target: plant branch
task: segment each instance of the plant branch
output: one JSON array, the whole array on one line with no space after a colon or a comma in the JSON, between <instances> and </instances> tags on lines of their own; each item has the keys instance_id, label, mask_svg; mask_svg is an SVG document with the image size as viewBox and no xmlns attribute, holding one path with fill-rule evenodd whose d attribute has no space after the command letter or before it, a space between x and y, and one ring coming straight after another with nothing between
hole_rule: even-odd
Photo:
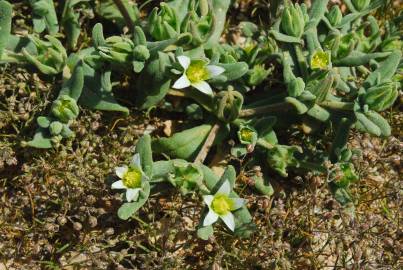
<instances>
[{"instance_id":1,"label":"plant branch","mask_svg":"<svg viewBox=\"0 0 403 270\"><path fill-rule=\"evenodd\" d=\"M178 90L174 89L170 89L168 92L168 95L178 97L185 97L192 98L188 95L187 95L185 91Z\"/></svg>"},{"instance_id":2,"label":"plant branch","mask_svg":"<svg viewBox=\"0 0 403 270\"><path fill-rule=\"evenodd\" d=\"M288 111L293 109L293 107L290 103L284 102L279 102L281 103L277 103L258 107L249 109L245 109L240 112L239 117L248 117L257 115L266 114L272 112L284 111Z\"/></svg>"},{"instance_id":3,"label":"plant branch","mask_svg":"<svg viewBox=\"0 0 403 270\"><path fill-rule=\"evenodd\" d=\"M125 6L122 1L123 0L113 0L115 4L124 18L128 27L129 27L129 31L133 31L133 30L135 26Z\"/></svg>"},{"instance_id":4,"label":"plant branch","mask_svg":"<svg viewBox=\"0 0 403 270\"><path fill-rule=\"evenodd\" d=\"M194 163L203 163L209 151L213 144L218 132L220 128L220 126L217 122L211 129L209 134L200 151L195 159Z\"/></svg>"},{"instance_id":5,"label":"plant branch","mask_svg":"<svg viewBox=\"0 0 403 270\"><path fill-rule=\"evenodd\" d=\"M194 100L206 110L209 112L213 112L213 99L210 97L202 93L197 90L194 90L190 88L185 90L181 89L170 89L167 94L167 95L180 98L188 98Z\"/></svg>"}]
</instances>

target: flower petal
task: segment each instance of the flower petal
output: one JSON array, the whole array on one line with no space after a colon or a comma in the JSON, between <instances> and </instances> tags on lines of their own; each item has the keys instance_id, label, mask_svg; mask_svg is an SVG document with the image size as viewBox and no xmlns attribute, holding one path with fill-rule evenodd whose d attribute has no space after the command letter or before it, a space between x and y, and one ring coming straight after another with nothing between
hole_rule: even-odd
<instances>
[{"instance_id":1,"label":"flower petal","mask_svg":"<svg viewBox=\"0 0 403 270\"><path fill-rule=\"evenodd\" d=\"M246 201L245 199L239 198L231 198L234 203L234 205L232 209L231 208L232 212L234 210L236 210L240 208L245 205Z\"/></svg>"},{"instance_id":2,"label":"flower petal","mask_svg":"<svg viewBox=\"0 0 403 270\"><path fill-rule=\"evenodd\" d=\"M216 222L219 216L212 210L209 210L208 214L205 217L203 221L203 226L207 226L212 224Z\"/></svg>"},{"instance_id":3,"label":"flower petal","mask_svg":"<svg viewBox=\"0 0 403 270\"><path fill-rule=\"evenodd\" d=\"M123 178L124 174L128 171L128 167L126 165L121 167L116 167L115 170L116 175L120 178Z\"/></svg>"},{"instance_id":4,"label":"flower petal","mask_svg":"<svg viewBox=\"0 0 403 270\"><path fill-rule=\"evenodd\" d=\"M178 56L177 58L180 64L184 69L185 70L187 70L191 62L191 59L189 57L182 55L183 56Z\"/></svg>"},{"instance_id":5,"label":"flower petal","mask_svg":"<svg viewBox=\"0 0 403 270\"><path fill-rule=\"evenodd\" d=\"M229 212L225 215L219 217L224 221L224 222L228 228L232 231L234 231L235 227L235 222L233 214L230 212Z\"/></svg>"},{"instance_id":6,"label":"flower petal","mask_svg":"<svg viewBox=\"0 0 403 270\"><path fill-rule=\"evenodd\" d=\"M187 78L186 74L183 74L174 84L172 87L175 89L182 89L190 86L191 84L190 80Z\"/></svg>"},{"instance_id":7,"label":"flower petal","mask_svg":"<svg viewBox=\"0 0 403 270\"><path fill-rule=\"evenodd\" d=\"M212 89L208 83L204 81L200 81L200 82L190 84L194 87L200 91L208 95L213 95L213 93Z\"/></svg>"},{"instance_id":8,"label":"flower petal","mask_svg":"<svg viewBox=\"0 0 403 270\"><path fill-rule=\"evenodd\" d=\"M138 168L141 168L141 162L139 153L137 153L133 156L132 160L132 164L136 165Z\"/></svg>"},{"instance_id":9,"label":"flower petal","mask_svg":"<svg viewBox=\"0 0 403 270\"><path fill-rule=\"evenodd\" d=\"M213 65L209 65L206 67L210 74L210 77L214 77L220 75L225 72L225 69L222 67Z\"/></svg>"},{"instance_id":10,"label":"flower petal","mask_svg":"<svg viewBox=\"0 0 403 270\"><path fill-rule=\"evenodd\" d=\"M126 192L126 198L128 202L135 201L138 199L139 195L139 193L140 189L138 188L134 189L128 189Z\"/></svg>"},{"instance_id":11,"label":"flower petal","mask_svg":"<svg viewBox=\"0 0 403 270\"><path fill-rule=\"evenodd\" d=\"M114 182L111 187L113 189L124 189L126 188L122 180L120 180L115 182Z\"/></svg>"},{"instance_id":12,"label":"flower petal","mask_svg":"<svg viewBox=\"0 0 403 270\"><path fill-rule=\"evenodd\" d=\"M212 202L214 198L214 196L212 195L207 195L203 196L203 201L205 202L208 207L210 207Z\"/></svg>"},{"instance_id":13,"label":"flower petal","mask_svg":"<svg viewBox=\"0 0 403 270\"><path fill-rule=\"evenodd\" d=\"M226 194L224 195L229 195L231 191L231 187L229 181L227 180L226 179L218 190L217 193Z\"/></svg>"}]
</instances>

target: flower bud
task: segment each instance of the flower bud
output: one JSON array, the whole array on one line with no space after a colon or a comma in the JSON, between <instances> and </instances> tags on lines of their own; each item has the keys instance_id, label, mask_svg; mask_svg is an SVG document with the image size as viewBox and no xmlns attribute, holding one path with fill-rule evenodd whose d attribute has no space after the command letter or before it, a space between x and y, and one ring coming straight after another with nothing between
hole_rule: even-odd
<instances>
[{"instance_id":1,"label":"flower bud","mask_svg":"<svg viewBox=\"0 0 403 270\"><path fill-rule=\"evenodd\" d=\"M350 33L345 35L340 39L339 47L337 51L337 56L340 58L346 57L348 55L352 52L354 48L357 43L357 38L355 34L354 33Z\"/></svg>"},{"instance_id":2,"label":"flower bud","mask_svg":"<svg viewBox=\"0 0 403 270\"><path fill-rule=\"evenodd\" d=\"M252 86L256 86L263 82L270 74L272 70L271 69L267 69L263 66L265 65L255 65L248 73L248 84Z\"/></svg>"},{"instance_id":3,"label":"flower bud","mask_svg":"<svg viewBox=\"0 0 403 270\"><path fill-rule=\"evenodd\" d=\"M216 111L217 117L221 120L225 122L231 122L238 118L240 112L242 108L243 102L243 98L242 94L236 91L235 91L231 88L226 91L222 91L217 95L216 102Z\"/></svg>"},{"instance_id":4,"label":"flower bud","mask_svg":"<svg viewBox=\"0 0 403 270\"><path fill-rule=\"evenodd\" d=\"M368 105L369 109L377 111L382 111L392 106L394 102L398 96L397 84L394 82L386 82L379 85L369 88L363 98L364 103Z\"/></svg>"},{"instance_id":5,"label":"flower bud","mask_svg":"<svg viewBox=\"0 0 403 270\"><path fill-rule=\"evenodd\" d=\"M132 41L128 39L122 39L121 41L111 44L111 49L114 51L121 53L129 53L133 51L133 49L134 45Z\"/></svg>"},{"instance_id":6,"label":"flower bud","mask_svg":"<svg viewBox=\"0 0 403 270\"><path fill-rule=\"evenodd\" d=\"M63 124L62 123L58 121L55 121L51 123L49 127L49 130L52 136L59 135L61 132L63 128Z\"/></svg>"},{"instance_id":7,"label":"flower bud","mask_svg":"<svg viewBox=\"0 0 403 270\"><path fill-rule=\"evenodd\" d=\"M240 127L238 134L239 141L243 144L250 145L254 146L256 143L258 135L256 131L252 128L247 126Z\"/></svg>"},{"instance_id":8,"label":"flower bud","mask_svg":"<svg viewBox=\"0 0 403 270\"><path fill-rule=\"evenodd\" d=\"M51 110L52 114L60 120L61 122L66 123L73 119L77 117L79 113L79 109L75 100L67 95L63 95L54 101Z\"/></svg>"},{"instance_id":9,"label":"flower bud","mask_svg":"<svg viewBox=\"0 0 403 270\"><path fill-rule=\"evenodd\" d=\"M152 11L149 17L148 23L149 27L149 31L152 37L158 41L172 38L178 34L179 26L177 17L174 10L170 6L165 3L161 3L160 9L156 8Z\"/></svg>"},{"instance_id":10,"label":"flower bud","mask_svg":"<svg viewBox=\"0 0 403 270\"><path fill-rule=\"evenodd\" d=\"M44 37L49 41L42 40L37 37L29 35L28 37L32 43L36 47L37 53L33 54L31 50L26 49L28 48L23 48L22 51L26 61L37 67L41 72L45 74L52 75L57 74L61 72L65 66L67 58L67 54L65 49L62 43L55 37L48 35Z\"/></svg>"},{"instance_id":11,"label":"flower bud","mask_svg":"<svg viewBox=\"0 0 403 270\"><path fill-rule=\"evenodd\" d=\"M336 26L337 25L341 22L342 18L342 13L338 5L334 5L331 9L327 15L327 17L332 26Z\"/></svg>"},{"instance_id":12,"label":"flower bud","mask_svg":"<svg viewBox=\"0 0 403 270\"><path fill-rule=\"evenodd\" d=\"M305 84L303 80L303 79L298 77L290 81L290 82L287 87L288 92L290 96L295 97L297 97L301 95L305 88Z\"/></svg>"},{"instance_id":13,"label":"flower bud","mask_svg":"<svg viewBox=\"0 0 403 270\"><path fill-rule=\"evenodd\" d=\"M403 49L403 45L401 40L397 39L390 39L385 41L381 43L382 51L387 52L392 52L396 50L401 50Z\"/></svg>"},{"instance_id":14,"label":"flower bud","mask_svg":"<svg viewBox=\"0 0 403 270\"><path fill-rule=\"evenodd\" d=\"M345 163L340 163L339 170L336 170L331 177L334 178L334 184L335 184L339 187L344 188L348 187L350 184L355 182L360 179L356 172L353 164L348 162L343 162Z\"/></svg>"},{"instance_id":15,"label":"flower bud","mask_svg":"<svg viewBox=\"0 0 403 270\"><path fill-rule=\"evenodd\" d=\"M281 22L281 28L285 34L295 37L296 37L300 38L304 31L305 23L304 15L299 4L297 4L293 5L291 4L286 6L283 12Z\"/></svg>"},{"instance_id":16,"label":"flower bud","mask_svg":"<svg viewBox=\"0 0 403 270\"><path fill-rule=\"evenodd\" d=\"M150 55L150 53L148 49L145 45L137 45L134 49L133 54L134 58L138 61L145 61L149 59Z\"/></svg>"},{"instance_id":17,"label":"flower bud","mask_svg":"<svg viewBox=\"0 0 403 270\"><path fill-rule=\"evenodd\" d=\"M130 39L122 37L117 36L113 36L106 39L107 46L98 46L99 53L102 58L111 62L124 64L131 61L134 48L134 43Z\"/></svg>"},{"instance_id":18,"label":"flower bud","mask_svg":"<svg viewBox=\"0 0 403 270\"><path fill-rule=\"evenodd\" d=\"M314 69L319 69L323 70L328 69L331 63L330 57L330 53L329 52L317 51L312 55L311 62L311 68Z\"/></svg>"},{"instance_id":19,"label":"flower bud","mask_svg":"<svg viewBox=\"0 0 403 270\"><path fill-rule=\"evenodd\" d=\"M288 176L287 169L287 167L297 167L299 163L298 159L294 156L295 152L302 152L302 151L299 147L293 146L276 145L276 146L271 149L267 151L267 161L270 167L272 168L282 176L284 177Z\"/></svg>"},{"instance_id":20,"label":"flower bud","mask_svg":"<svg viewBox=\"0 0 403 270\"><path fill-rule=\"evenodd\" d=\"M179 162L175 162L174 165L175 169L173 173L169 174L168 181L175 186L179 188L182 194L187 194L197 189L200 189L203 184L203 175L199 168L193 165Z\"/></svg>"},{"instance_id":21,"label":"flower bud","mask_svg":"<svg viewBox=\"0 0 403 270\"><path fill-rule=\"evenodd\" d=\"M50 124L50 122L49 118L42 116L41 116L37 118L37 122L40 127L44 128L48 128Z\"/></svg>"},{"instance_id":22,"label":"flower bud","mask_svg":"<svg viewBox=\"0 0 403 270\"><path fill-rule=\"evenodd\" d=\"M352 3L354 7L357 11L361 11L363 10L369 5L370 1L371 0L352 0Z\"/></svg>"},{"instance_id":23,"label":"flower bud","mask_svg":"<svg viewBox=\"0 0 403 270\"><path fill-rule=\"evenodd\" d=\"M60 133L60 135L64 138L71 138L75 136L75 133L67 126L69 125L63 125L63 127Z\"/></svg>"}]
</instances>

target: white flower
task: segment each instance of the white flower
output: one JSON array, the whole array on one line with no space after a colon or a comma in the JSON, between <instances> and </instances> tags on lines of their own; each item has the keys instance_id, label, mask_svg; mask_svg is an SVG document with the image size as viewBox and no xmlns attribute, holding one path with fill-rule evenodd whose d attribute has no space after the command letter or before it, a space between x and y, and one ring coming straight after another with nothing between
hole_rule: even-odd
<instances>
[{"instance_id":1,"label":"white flower","mask_svg":"<svg viewBox=\"0 0 403 270\"><path fill-rule=\"evenodd\" d=\"M173 88L178 89L182 89L187 87L192 86L204 93L209 95L213 95L213 92L210 86L206 81L223 73L225 69L219 66L212 65L208 65L207 61L201 60L192 60L188 57L182 55L177 58L184 71L183 75L174 83Z\"/></svg>"},{"instance_id":2,"label":"white flower","mask_svg":"<svg viewBox=\"0 0 403 270\"><path fill-rule=\"evenodd\" d=\"M225 180L224 182L217 192L213 195L207 195L202 197L209 209L208 213L205 217L203 222L203 226L207 226L212 224L216 222L218 218L222 219L228 228L233 232L235 228L235 223L234 216L231 212L240 208L245 204L245 200L240 198L229 197L231 190L230 184L228 180Z\"/></svg>"},{"instance_id":3,"label":"white flower","mask_svg":"<svg viewBox=\"0 0 403 270\"><path fill-rule=\"evenodd\" d=\"M142 189L144 181L148 180L147 176L144 173L141 168L141 163L139 154L134 154L132 161L129 166L116 167L115 170L116 174L121 180L117 181L112 184L112 189L126 189L126 198L128 202L137 201L139 196L139 193Z\"/></svg>"}]
</instances>

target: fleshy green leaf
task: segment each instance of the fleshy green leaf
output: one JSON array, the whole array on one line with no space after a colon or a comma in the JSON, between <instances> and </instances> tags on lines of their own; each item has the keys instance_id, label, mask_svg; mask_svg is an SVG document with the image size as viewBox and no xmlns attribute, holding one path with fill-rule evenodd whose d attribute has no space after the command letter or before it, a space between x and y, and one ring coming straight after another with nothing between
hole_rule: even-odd
<instances>
[{"instance_id":1,"label":"fleshy green leaf","mask_svg":"<svg viewBox=\"0 0 403 270\"><path fill-rule=\"evenodd\" d=\"M61 90L59 94L59 96L65 95L69 96L77 101L81 95L83 89L84 83L84 75L83 68L81 64L79 64L74 68L73 73L69 79L64 82Z\"/></svg>"},{"instance_id":2,"label":"fleshy green leaf","mask_svg":"<svg viewBox=\"0 0 403 270\"><path fill-rule=\"evenodd\" d=\"M152 177L153 167L153 163L151 145L151 139L150 135L147 134L145 135L139 139L136 145L136 153L140 154L141 164L142 168L146 175L151 178Z\"/></svg>"},{"instance_id":3,"label":"fleshy green leaf","mask_svg":"<svg viewBox=\"0 0 403 270\"><path fill-rule=\"evenodd\" d=\"M139 197L138 201L125 203L119 208L118 213L119 218L125 220L129 219L134 214L144 205L148 198L150 193L150 186L148 182L145 182L142 191L140 191Z\"/></svg>"},{"instance_id":4,"label":"fleshy green leaf","mask_svg":"<svg viewBox=\"0 0 403 270\"><path fill-rule=\"evenodd\" d=\"M208 240L214 233L213 227L210 225L208 226L202 227L197 230L197 236L202 239L204 240Z\"/></svg>"},{"instance_id":5,"label":"fleshy green leaf","mask_svg":"<svg viewBox=\"0 0 403 270\"><path fill-rule=\"evenodd\" d=\"M45 149L52 148L52 142L50 137L48 134L47 130L43 129L44 128L39 128L31 141L27 142L27 145L31 147L38 148L43 148Z\"/></svg>"},{"instance_id":6,"label":"fleshy green leaf","mask_svg":"<svg viewBox=\"0 0 403 270\"><path fill-rule=\"evenodd\" d=\"M101 74L90 67L86 64L83 64L84 68L84 73L85 79L83 91L79 100L79 103L89 108L93 109L109 111L116 111L121 112L128 116L129 113L129 109L119 104L115 99L112 92L104 88L102 81L103 78Z\"/></svg>"},{"instance_id":7,"label":"fleshy green leaf","mask_svg":"<svg viewBox=\"0 0 403 270\"><path fill-rule=\"evenodd\" d=\"M96 6L96 12L102 17L115 23L119 28L123 28L126 24L125 20L121 13L115 4L113 0L104 0L100 1L96 1L97 5ZM132 4L132 2L128 0L122 0L122 2L126 9L132 21L135 22L139 16L139 12L136 5Z\"/></svg>"},{"instance_id":8,"label":"fleshy green leaf","mask_svg":"<svg viewBox=\"0 0 403 270\"><path fill-rule=\"evenodd\" d=\"M2 0L1 2L0 0L0 60L2 57L3 52L6 47L9 40L11 28L12 10L12 6L6 1Z\"/></svg>"},{"instance_id":9,"label":"fleshy green leaf","mask_svg":"<svg viewBox=\"0 0 403 270\"><path fill-rule=\"evenodd\" d=\"M211 125L206 124L200 126L189 129L175 134L169 138L160 138L153 141L152 146L154 152L158 154L164 153L171 157L186 159L190 159L195 156L203 143L207 137L211 129Z\"/></svg>"}]
</instances>

